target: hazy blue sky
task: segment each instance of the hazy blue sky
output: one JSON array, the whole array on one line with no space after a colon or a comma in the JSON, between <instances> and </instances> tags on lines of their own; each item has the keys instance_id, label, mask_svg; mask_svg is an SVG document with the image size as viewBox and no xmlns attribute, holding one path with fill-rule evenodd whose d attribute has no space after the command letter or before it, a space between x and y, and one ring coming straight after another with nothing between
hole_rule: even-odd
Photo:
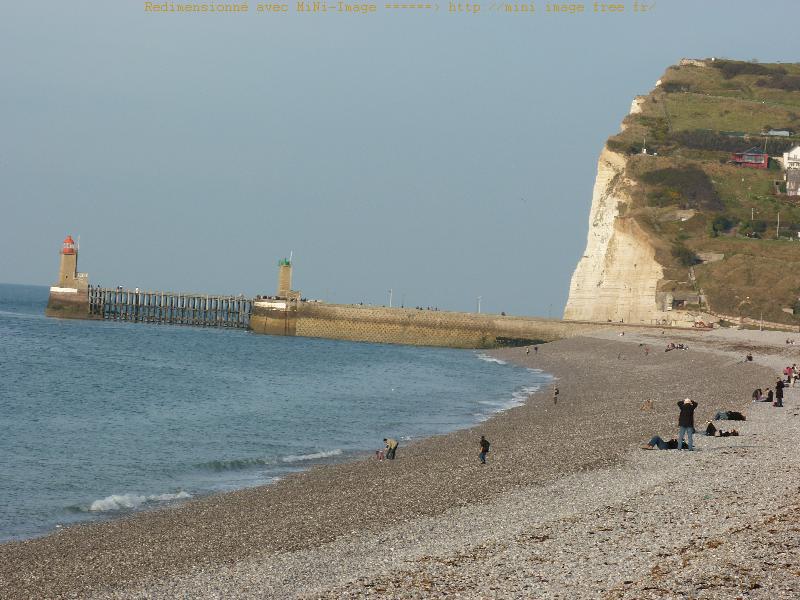
<instances>
[{"instance_id":1,"label":"hazy blue sky","mask_svg":"<svg viewBox=\"0 0 800 600\"><path fill-rule=\"evenodd\" d=\"M473 311L479 294L485 311L556 316L566 300L571 273L584 248L597 157L605 139L616 131L635 94L648 92L667 66L684 57L725 56L742 59L800 61L797 31L800 9L797 0L658 0L650 15L544 15L545 2L536 2L537 14L500 15L485 1L480 14L448 14L445 1L437 14L379 13L372 15L263 15L251 1L249 15L145 14L143 1L2 1L0 43L0 281L48 285L56 279L60 243L66 234L81 235L80 267L94 283L201 292L273 293L279 257L295 252L295 287L306 295L341 302L387 303L390 287L397 303Z\"/></svg>"}]
</instances>

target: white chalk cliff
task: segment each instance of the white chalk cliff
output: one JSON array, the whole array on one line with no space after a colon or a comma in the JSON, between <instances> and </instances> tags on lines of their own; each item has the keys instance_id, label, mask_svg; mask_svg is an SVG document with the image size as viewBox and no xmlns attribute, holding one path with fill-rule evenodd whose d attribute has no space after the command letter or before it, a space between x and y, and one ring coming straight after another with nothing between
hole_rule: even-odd
<instances>
[{"instance_id":1,"label":"white chalk cliff","mask_svg":"<svg viewBox=\"0 0 800 600\"><path fill-rule=\"evenodd\" d=\"M625 179L626 157L604 147L600 156L593 193L586 249L572 276L569 295L563 318L575 320L606 321L655 324L674 320L679 314L664 311L663 301L657 303L658 282L663 279L663 267L655 260L655 250L647 234L634 219L622 216L621 212L631 201L627 188L631 183ZM633 112L640 108L635 100Z\"/></svg>"}]
</instances>

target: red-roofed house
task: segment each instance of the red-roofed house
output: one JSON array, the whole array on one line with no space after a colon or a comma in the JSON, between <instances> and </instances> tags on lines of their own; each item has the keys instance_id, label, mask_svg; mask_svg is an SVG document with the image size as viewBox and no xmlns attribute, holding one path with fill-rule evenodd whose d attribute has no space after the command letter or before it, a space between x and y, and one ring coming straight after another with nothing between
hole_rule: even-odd
<instances>
[{"instance_id":1,"label":"red-roofed house","mask_svg":"<svg viewBox=\"0 0 800 600\"><path fill-rule=\"evenodd\" d=\"M732 162L738 166L762 169L767 169L769 165L769 155L760 150L757 146L751 148L742 152L737 152L732 155Z\"/></svg>"}]
</instances>

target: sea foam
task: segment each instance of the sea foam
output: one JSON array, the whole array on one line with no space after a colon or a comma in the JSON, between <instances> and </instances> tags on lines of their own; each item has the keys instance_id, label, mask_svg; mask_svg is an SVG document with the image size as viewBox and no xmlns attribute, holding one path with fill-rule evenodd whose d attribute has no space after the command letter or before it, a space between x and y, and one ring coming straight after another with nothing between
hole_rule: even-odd
<instances>
[{"instance_id":1,"label":"sea foam","mask_svg":"<svg viewBox=\"0 0 800 600\"><path fill-rule=\"evenodd\" d=\"M137 508L147 503L153 503L166 502L191 498L190 494L184 491L174 493L169 493L154 495L143 495L131 494L111 495L102 499L96 500L89 505L88 512L106 512Z\"/></svg>"},{"instance_id":2,"label":"sea foam","mask_svg":"<svg viewBox=\"0 0 800 600\"><path fill-rule=\"evenodd\" d=\"M313 460L327 458L342 455L342 449L335 449L328 451L323 451L315 453L296 455L289 455L282 457L282 461L287 463Z\"/></svg>"},{"instance_id":3,"label":"sea foam","mask_svg":"<svg viewBox=\"0 0 800 600\"><path fill-rule=\"evenodd\" d=\"M482 353L476 354L477 358L483 361L493 363L504 365L508 362L502 360Z\"/></svg>"},{"instance_id":4,"label":"sea foam","mask_svg":"<svg viewBox=\"0 0 800 600\"><path fill-rule=\"evenodd\" d=\"M540 388L539 384L530 386L525 386L513 392L510 399L502 400L482 400L478 401L479 404L491 407L491 413L503 412L512 408L523 405L526 402L530 395L536 393ZM489 415L480 414L480 421L486 420Z\"/></svg>"}]
</instances>

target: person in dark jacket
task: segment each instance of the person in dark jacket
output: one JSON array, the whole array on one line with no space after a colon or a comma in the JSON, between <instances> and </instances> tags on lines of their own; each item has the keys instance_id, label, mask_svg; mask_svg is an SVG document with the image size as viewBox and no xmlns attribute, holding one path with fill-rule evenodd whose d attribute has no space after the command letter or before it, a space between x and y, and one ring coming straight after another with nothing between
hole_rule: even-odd
<instances>
[{"instance_id":1,"label":"person in dark jacket","mask_svg":"<svg viewBox=\"0 0 800 600\"><path fill-rule=\"evenodd\" d=\"M652 437L648 443L641 448L647 450L653 450L656 446L659 450L678 449L678 444L677 440L673 438L668 441L663 440L660 436L657 435ZM684 442L682 447L687 448L686 443Z\"/></svg>"},{"instance_id":2,"label":"person in dark jacket","mask_svg":"<svg viewBox=\"0 0 800 600\"><path fill-rule=\"evenodd\" d=\"M383 438L386 450L386 459L390 460L394 460L397 449L399 444L395 439L391 438Z\"/></svg>"},{"instance_id":3,"label":"person in dark jacket","mask_svg":"<svg viewBox=\"0 0 800 600\"><path fill-rule=\"evenodd\" d=\"M490 445L487 439L482 435L479 442L480 451L479 455L479 459L482 464L486 464L486 457L489 451Z\"/></svg>"},{"instance_id":4,"label":"person in dark jacket","mask_svg":"<svg viewBox=\"0 0 800 600\"><path fill-rule=\"evenodd\" d=\"M775 401L773 405L777 407L783 407L783 396L784 382L780 379L778 379L775 386Z\"/></svg>"},{"instance_id":5,"label":"person in dark jacket","mask_svg":"<svg viewBox=\"0 0 800 600\"><path fill-rule=\"evenodd\" d=\"M686 399L677 403L680 410L679 421L678 443L682 443L686 435L688 450L693 450L694 418L694 412L698 404L687 397Z\"/></svg>"}]
</instances>

